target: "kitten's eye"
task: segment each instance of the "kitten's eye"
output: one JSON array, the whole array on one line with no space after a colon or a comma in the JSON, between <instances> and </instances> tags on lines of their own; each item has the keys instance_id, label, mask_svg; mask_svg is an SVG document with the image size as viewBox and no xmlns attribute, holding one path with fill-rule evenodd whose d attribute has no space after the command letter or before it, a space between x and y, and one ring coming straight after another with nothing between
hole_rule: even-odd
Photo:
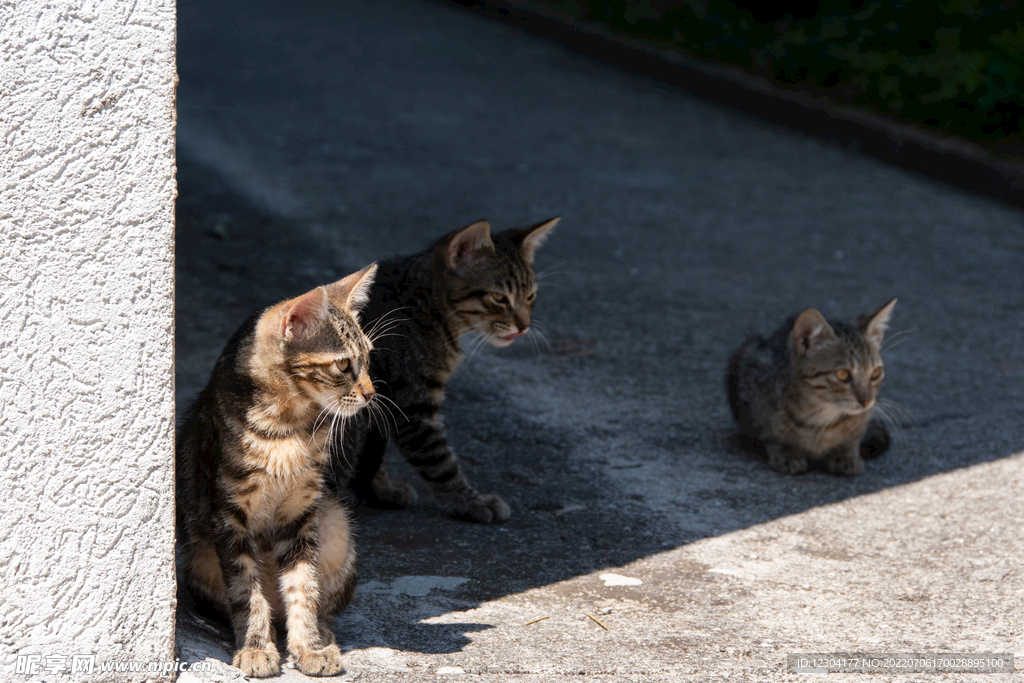
<instances>
[{"instance_id":1,"label":"kitten's eye","mask_svg":"<svg viewBox=\"0 0 1024 683\"><path fill-rule=\"evenodd\" d=\"M847 369L839 369L835 371L836 378L843 382L849 382L851 379L851 372Z\"/></svg>"},{"instance_id":2,"label":"kitten's eye","mask_svg":"<svg viewBox=\"0 0 1024 683\"><path fill-rule=\"evenodd\" d=\"M883 367L879 366L874 369L869 377L873 380L877 380L881 378L884 373Z\"/></svg>"},{"instance_id":3,"label":"kitten's eye","mask_svg":"<svg viewBox=\"0 0 1024 683\"><path fill-rule=\"evenodd\" d=\"M488 298L494 303L500 305L504 305L508 303L508 299L506 295L500 293L494 292L488 292Z\"/></svg>"},{"instance_id":4,"label":"kitten's eye","mask_svg":"<svg viewBox=\"0 0 1024 683\"><path fill-rule=\"evenodd\" d=\"M537 296L536 292L531 292L527 297L526 299L527 303L531 304L536 300Z\"/></svg>"},{"instance_id":5,"label":"kitten's eye","mask_svg":"<svg viewBox=\"0 0 1024 683\"><path fill-rule=\"evenodd\" d=\"M343 372L347 372L351 366L350 360L346 358L344 359L336 360L335 364L339 371Z\"/></svg>"}]
</instances>

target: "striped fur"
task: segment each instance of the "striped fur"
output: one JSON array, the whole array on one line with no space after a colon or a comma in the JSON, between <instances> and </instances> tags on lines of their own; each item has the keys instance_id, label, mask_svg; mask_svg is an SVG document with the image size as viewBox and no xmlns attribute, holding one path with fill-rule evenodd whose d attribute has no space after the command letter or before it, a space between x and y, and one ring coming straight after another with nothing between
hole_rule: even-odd
<instances>
[{"instance_id":1,"label":"striped fur","mask_svg":"<svg viewBox=\"0 0 1024 683\"><path fill-rule=\"evenodd\" d=\"M855 324L827 321L814 308L792 317L769 338L757 336L746 340L731 358L727 380L730 406L745 441L766 451L770 466L778 472L793 474L805 472L814 461L822 461L830 472L853 477L863 472L864 458L877 457L888 447L889 437L881 423L872 419L876 405L876 396L885 376L879 349L896 299L891 301L874 313L858 318Z\"/></svg>"},{"instance_id":2,"label":"striped fur","mask_svg":"<svg viewBox=\"0 0 1024 683\"><path fill-rule=\"evenodd\" d=\"M498 495L479 495L467 480L445 436L441 412L447 383L465 354L459 340L471 331L493 346L504 347L530 330L537 286L532 264L534 255L559 219L555 218L534 225L491 235L489 224L483 220L446 235L424 252L382 263L365 312L366 326L376 346L372 356L371 373L377 390L393 404L391 418L362 415L354 426L336 439L334 472L340 489L369 505L381 507L409 507L417 501L415 491L408 483L390 481L381 461L388 439L387 421L393 419L396 426L394 437L403 456L415 466L440 501L456 514L483 523L506 521L510 509Z\"/></svg>"},{"instance_id":3,"label":"striped fur","mask_svg":"<svg viewBox=\"0 0 1024 683\"><path fill-rule=\"evenodd\" d=\"M349 601L354 591L356 558L345 508L323 481L332 434L375 396L368 373L370 345L355 316L373 280L374 265L341 280L253 315L231 338L216 365L209 383L187 412L178 434L176 460L178 534L188 586L195 597L218 607L230 620L237 644L233 664L250 676L267 677L280 672L276 630L286 628L286 644L299 669L309 675L335 675L342 670L341 655L331 630L332 615Z\"/></svg>"}]
</instances>

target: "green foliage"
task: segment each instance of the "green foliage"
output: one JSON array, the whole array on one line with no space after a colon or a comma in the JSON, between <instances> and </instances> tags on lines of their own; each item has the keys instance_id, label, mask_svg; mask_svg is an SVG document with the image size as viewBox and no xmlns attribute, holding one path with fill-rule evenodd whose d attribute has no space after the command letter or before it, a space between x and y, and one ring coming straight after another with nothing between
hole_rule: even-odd
<instances>
[{"instance_id":1,"label":"green foliage","mask_svg":"<svg viewBox=\"0 0 1024 683\"><path fill-rule=\"evenodd\" d=\"M666 42L694 55L729 62L766 75L784 86L822 90L837 103L869 106L887 115L914 120L949 133L964 136L1018 152L1023 152L1024 86L1024 12L1015 0L835 0L772 2L752 0L549 0L545 3L582 19L600 22L624 32Z\"/></svg>"}]
</instances>

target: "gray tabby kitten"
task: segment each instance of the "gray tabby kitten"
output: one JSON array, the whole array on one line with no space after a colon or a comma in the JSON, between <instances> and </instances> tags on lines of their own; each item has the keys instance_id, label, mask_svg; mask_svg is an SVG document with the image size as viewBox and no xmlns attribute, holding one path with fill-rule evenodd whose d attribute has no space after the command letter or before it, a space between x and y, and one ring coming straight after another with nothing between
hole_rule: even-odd
<instances>
[{"instance_id":1,"label":"gray tabby kitten","mask_svg":"<svg viewBox=\"0 0 1024 683\"><path fill-rule=\"evenodd\" d=\"M200 604L211 604L230 618L237 646L232 663L249 676L265 677L281 673L275 626L287 629L287 649L295 656L298 669L307 675L330 676L342 671L341 655L331 628L333 614L351 599L355 584L355 559L345 507L323 483L330 442L338 423L368 405L375 395L368 373L370 344L355 318L373 279L374 265L361 271L255 314L232 336L218 361L207 386L187 412L177 437L176 462L177 529L188 586Z\"/></svg>"},{"instance_id":2,"label":"gray tabby kitten","mask_svg":"<svg viewBox=\"0 0 1024 683\"><path fill-rule=\"evenodd\" d=\"M849 476L862 474L865 459L880 456L887 447L890 439L882 424L872 420L877 395L885 374L879 349L896 299L892 299L875 313L857 318L853 324L827 321L816 309L808 309L790 319L769 338L751 337L731 357L727 381L730 405L743 438L766 449L769 465L778 472L796 474L807 471L814 461L822 461L829 472Z\"/></svg>"},{"instance_id":3,"label":"gray tabby kitten","mask_svg":"<svg viewBox=\"0 0 1024 683\"><path fill-rule=\"evenodd\" d=\"M378 393L395 404L396 442L403 456L416 468L442 503L456 514L481 523L503 522L510 516L509 506L497 495L479 495L467 481L444 434L441 411L446 385L464 356L460 338L473 331L494 347L503 347L529 332L538 287L532 266L535 253L561 218L557 217L523 228L504 231L491 236L489 223L482 220L448 234L422 252L381 263L363 315L371 335L380 334L371 357L371 375ZM365 415L356 420L336 439L333 472L340 488L351 493L359 501L373 507L406 508L416 503L416 492L409 484L390 480L382 462L388 439L384 426Z\"/></svg>"}]
</instances>

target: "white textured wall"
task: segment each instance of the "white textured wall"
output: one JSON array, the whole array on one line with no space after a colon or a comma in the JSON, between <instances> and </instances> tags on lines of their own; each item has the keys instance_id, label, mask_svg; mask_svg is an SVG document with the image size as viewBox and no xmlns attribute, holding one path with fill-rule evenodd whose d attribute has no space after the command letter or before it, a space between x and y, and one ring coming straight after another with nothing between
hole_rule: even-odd
<instances>
[{"instance_id":1,"label":"white textured wall","mask_svg":"<svg viewBox=\"0 0 1024 683\"><path fill-rule=\"evenodd\" d=\"M63 676L23 677L14 673L17 654L97 654L97 661L173 659L174 587L173 556L173 259L175 31L175 0L0 0L0 455L0 681L62 680ZM109 680L145 680L122 674Z\"/></svg>"}]
</instances>

